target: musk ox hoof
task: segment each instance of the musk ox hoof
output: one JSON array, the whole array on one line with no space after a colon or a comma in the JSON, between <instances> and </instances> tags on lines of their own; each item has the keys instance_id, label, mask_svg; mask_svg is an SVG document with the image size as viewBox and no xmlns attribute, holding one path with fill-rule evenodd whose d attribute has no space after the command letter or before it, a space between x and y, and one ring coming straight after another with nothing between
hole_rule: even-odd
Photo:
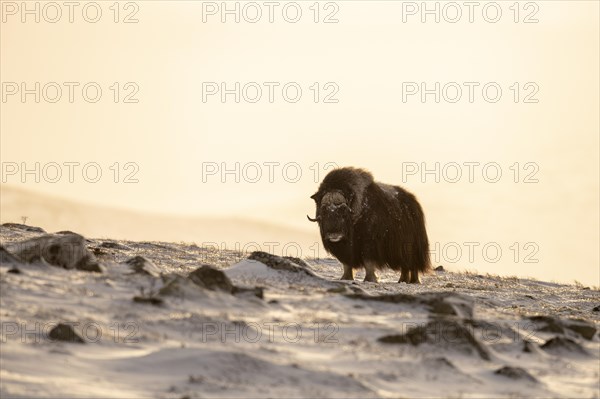
<instances>
[{"instance_id":1,"label":"musk ox hoof","mask_svg":"<svg viewBox=\"0 0 600 399\"><path fill-rule=\"evenodd\" d=\"M342 278L341 276L340 280L346 280L353 281L354 279L354 272L353 268L347 265L344 265L344 268Z\"/></svg>"},{"instance_id":2,"label":"musk ox hoof","mask_svg":"<svg viewBox=\"0 0 600 399\"><path fill-rule=\"evenodd\" d=\"M398 283L402 283L403 282L409 284L420 284L419 275L418 277L418 272L412 271L403 271L405 272L401 272L401 275L399 281L398 279Z\"/></svg>"}]
</instances>

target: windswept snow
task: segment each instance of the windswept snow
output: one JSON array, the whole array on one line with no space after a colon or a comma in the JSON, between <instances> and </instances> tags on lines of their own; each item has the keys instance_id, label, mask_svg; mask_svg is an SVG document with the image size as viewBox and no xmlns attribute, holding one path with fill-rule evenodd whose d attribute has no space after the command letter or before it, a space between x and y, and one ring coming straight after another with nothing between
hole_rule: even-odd
<instances>
[{"instance_id":1,"label":"windswept snow","mask_svg":"<svg viewBox=\"0 0 600 399\"><path fill-rule=\"evenodd\" d=\"M248 254L202 248L192 244L99 240L91 239L86 244L102 265L103 273L61 269L43 262L17 265L7 262L0 264L1 320L0 397L159 397L164 398L245 397L599 397L600 343L597 332L585 338L600 325L600 292L593 288L521 279L460 273L438 272L423 276L421 285L398 284L396 272L381 273L379 283L339 282L342 266L332 259L311 259L295 262L290 270L247 259ZM238 290L234 293L201 287L184 277L205 263L221 269ZM57 323L71 323L84 344L51 341L47 334ZM3 246L42 234L4 226L0 231ZM153 273L144 273L124 262L138 255L150 260ZM134 297L157 298L156 305L132 301Z\"/></svg>"}]
</instances>

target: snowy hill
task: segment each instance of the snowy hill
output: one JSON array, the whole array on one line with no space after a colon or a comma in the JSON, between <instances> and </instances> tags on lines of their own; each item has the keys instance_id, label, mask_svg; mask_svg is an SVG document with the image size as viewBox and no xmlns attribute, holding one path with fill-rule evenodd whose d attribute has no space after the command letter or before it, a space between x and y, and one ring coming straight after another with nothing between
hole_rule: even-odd
<instances>
[{"instance_id":1,"label":"snowy hill","mask_svg":"<svg viewBox=\"0 0 600 399\"><path fill-rule=\"evenodd\" d=\"M163 398L242 397L599 397L600 343L597 330L600 323L600 292L594 288L513 278L439 271L423 276L421 285L398 284L395 272L380 274L381 283L339 282L342 266L333 259L292 259L261 253L251 254L205 248L192 244L82 238L67 232L48 237L34 229L16 225L0 227L0 305L2 321L0 379L1 397L159 397ZM91 264L100 272L81 271ZM75 244L69 249L60 246L68 240Z\"/></svg>"}]
</instances>

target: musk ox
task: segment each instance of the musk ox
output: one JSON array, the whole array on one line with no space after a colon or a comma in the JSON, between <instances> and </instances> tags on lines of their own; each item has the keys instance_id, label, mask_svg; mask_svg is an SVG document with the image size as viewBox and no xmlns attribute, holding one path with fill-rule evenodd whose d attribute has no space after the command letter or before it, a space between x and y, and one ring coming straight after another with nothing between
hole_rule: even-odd
<instances>
[{"instance_id":1,"label":"musk ox","mask_svg":"<svg viewBox=\"0 0 600 399\"><path fill-rule=\"evenodd\" d=\"M314 219L307 216L310 221L318 223L323 244L326 250L333 255L343 264L344 270L341 280L354 280L354 269L365 268L366 274L364 281L377 282L376 269L389 268L402 271L398 282L419 283L419 272L427 272L430 268L429 245L425 225L425 218L421 207L414 195L400 187L376 182L371 174L365 170L347 167L333 170L325 177L316 193L310 197L316 201L316 215Z\"/></svg>"}]
</instances>

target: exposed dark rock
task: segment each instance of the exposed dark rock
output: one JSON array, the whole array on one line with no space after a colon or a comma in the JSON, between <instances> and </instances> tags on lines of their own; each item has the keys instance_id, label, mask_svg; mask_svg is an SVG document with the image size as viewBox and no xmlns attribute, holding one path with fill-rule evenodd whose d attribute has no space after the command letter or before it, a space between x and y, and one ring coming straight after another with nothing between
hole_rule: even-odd
<instances>
[{"instance_id":1,"label":"exposed dark rock","mask_svg":"<svg viewBox=\"0 0 600 399\"><path fill-rule=\"evenodd\" d=\"M434 270L440 272L444 272L445 270L443 266L441 265L437 266Z\"/></svg>"},{"instance_id":2,"label":"exposed dark rock","mask_svg":"<svg viewBox=\"0 0 600 399\"><path fill-rule=\"evenodd\" d=\"M402 294L404 293L377 295L373 295L358 293L360 294L349 294L345 296L349 298L362 300L394 303L423 305L427 306L432 313L440 315L453 315L466 318L473 318L474 301L470 298L453 292L430 292L418 295Z\"/></svg>"},{"instance_id":3,"label":"exposed dark rock","mask_svg":"<svg viewBox=\"0 0 600 399\"><path fill-rule=\"evenodd\" d=\"M161 298L157 297L152 297L134 296L133 299L134 302L139 303L152 304L150 305L158 306L163 304L163 300Z\"/></svg>"},{"instance_id":4,"label":"exposed dark rock","mask_svg":"<svg viewBox=\"0 0 600 399\"><path fill-rule=\"evenodd\" d=\"M287 258L281 257L261 251L256 251L251 253L248 257L249 260L254 260L260 262L273 269L277 270L281 270L293 272L298 273L304 273L311 276L317 277L314 272L310 269L306 263L302 261L303 265L297 264L293 261ZM291 259L297 259L296 257Z\"/></svg>"},{"instance_id":5,"label":"exposed dark rock","mask_svg":"<svg viewBox=\"0 0 600 399\"><path fill-rule=\"evenodd\" d=\"M94 247L90 249L93 254L98 257L101 257L107 255L109 254L105 251L99 248Z\"/></svg>"},{"instance_id":6,"label":"exposed dark rock","mask_svg":"<svg viewBox=\"0 0 600 399\"><path fill-rule=\"evenodd\" d=\"M443 292L441 293L426 293L419 295L420 300L424 302L429 308L432 313L443 315L455 315L464 318L473 318L474 302L472 298L454 293Z\"/></svg>"},{"instance_id":7,"label":"exposed dark rock","mask_svg":"<svg viewBox=\"0 0 600 399\"><path fill-rule=\"evenodd\" d=\"M592 309L592 311L596 312L600 312L600 305L597 306Z\"/></svg>"},{"instance_id":8,"label":"exposed dark rock","mask_svg":"<svg viewBox=\"0 0 600 399\"><path fill-rule=\"evenodd\" d=\"M561 336L557 336L550 339L540 347L545 351L555 355L575 354L578 355L590 355L580 344L573 340L569 338Z\"/></svg>"},{"instance_id":9,"label":"exposed dark rock","mask_svg":"<svg viewBox=\"0 0 600 399\"><path fill-rule=\"evenodd\" d=\"M264 288L262 287L255 287L251 288L239 287L234 286L232 293L235 295L238 295L249 294L258 298L263 299L264 299Z\"/></svg>"},{"instance_id":10,"label":"exposed dark rock","mask_svg":"<svg viewBox=\"0 0 600 399\"><path fill-rule=\"evenodd\" d=\"M416 346L423 344L429 344L441 349L457 350L463 353L476 354L481 358L485 360L490 360L491 356L487 348L476 339L468 328L467 328L459 321L444 319L439 319L428 322L426 325L415 327L410 329L404 334L390 335L379 338L378 341L385 343L396 344L409 344Z\"/></svg>"},{"instance_id":11,"label":"exposed dark rock","mask_svg":"<svg viewBox=\"0 0 600 399\"><path fill-rule=\"evenodd\" d=\"M106 241L99 244L99 247L104 248L113 249L126 250L130 250L131 248L127 246L116 242Z\"/></svg>"},{"instance_id":12,"label":"exposed dark rock","mask_svg":"<svg viewBox=\"0 0 600 399\"><path fill-rule=\"evenodd\" d=\"M524 380L535 383L539 381L524 369L519 367L505 366L493 372L494 374L502 376L508 378L516 380Z\"/></svg>"},{"instance_id":13,"label":"exposed dark rock","mask_svg":"<svg viewBox=\"0 0 600 399\"><path fill-rule=\"evenodd\" d=\"M264 289L261 287L255 287L251 288L239 287L234 286L228 276L224 272L209 265L203 265L188 275L188 278L197 285L208 290L217 290L227 292L236 295L250 294L259 298L264 299Z\"/></svg>"},{"instance_id":14,"label":"exposed dark rock","mask_svg":"<svg viewBox=\"0 0 600 399\"><path fill-rule=\"evenodd\" d=\"M563 321L565 325L568 329L577 333L582 337L587 340L592 340L597 331L596 326L592 323L588 321L580 319L567 319Z\"/></svg>"},{"instance_id":15,"label":"exposed dark rock","mask_svg":"<svg viewBox=\"0 0 600 399\"><path fill-rule=\"evenodd\" d=\"M229 278L224 272L209 265L203 265L189 274L188 277L193 282L201 287L211 290L219 290L231 293L234 291L234 287Z\"/></svg>"},{"instance_id":16,"label":"exposed dark rock","mask_svg":"<svg viewBox=\"0 0 600 399\"><path fill-rule=\"evenodd\" d=\"M530 320L534 324L536 331L544 332L557 333L563 334L565 332L563 323L559 319L548 316L531 316L526 318Z\"/></svg>"},{"instance_id":17,"label":"exposed dark rock","mask_svg":"<svg viewBox=\"0 0 600 399\"><path fill-rule=\"evenodd\" d=\"M175 274L169 274L167 275L162 275L163 285L158 292L159 295L168 296L182 296L186 295L186 292L190 292L192 287L194 292L197 292L199 287L188 279L179 275Z\"/></svg>"},{"instance_id":18,"label":"exposed dark rock","mask_svg":"<svg viewBox=\"0 0 600 399\"><path fill-rule=\"evenodd\" d=\"M379 342L393 344L410 344L414 346L417 346L423 343L427 342L428 338L427 332L427 328L422 326L417 327L409 330L404 334L399 334L383 336L378 339Z\"/></svg>"},{"instance_id":19,"label":"exposed dark rock","mask_svg":"<svg viewBox=\"0 0 600 399\"><path fill-rule=\"evenodd\" d=\"M537 352L536 344L530 341L525 340L523 341L522 352L529 353L533 353Z\"/></svg>"},{"instance_id":20,"label":"exposed dark rock","mask_svg":"<svg viewBox=\"0 0 600 399\"><path fill-rule=\"evenodd\" d=\"M350 294L345 296L348 298L358 300L372 301L389 303L406 304L414 304L419 302L419 298L417 296L408 294L400 293L393 294L373 295L367 293L363 294Z\"/></svg>"},{"instance_id":21,"label":"exposed dark rock","mask_svg":"<svg viewBox=\"0 0 600 399\"><path fill-rule=\"evenodd\" d=\"M347 293L348 291L348 289L346 285L344 284L340 284L339 286L327 289L327 292L332 293Z\"/></svg>"},{"instance_id":22,"label":"exposed dark rock","mask_svg":"<svg viewBox=\"0 0 600 399\"><path fill-rule=\"evenodd\" d=\"M292 262L302 267L310 269L310 265L305 261L302 259L295 257L288 256L284 256L283 258Z\"/></svg>"},{"instance_id":23,"label":"exposed dark rock","mask_svg":"<svg viewBox=\"0 0 600 399\"><path fill-rule=\"evenodd\" d=\"M63 230L61 231L56 232L53 234L61 235L72 234L81 236L82 235L69 230Z\"/></svg>"},{"instance_id":24,"label":"exposed dark rock","mask_svg":"<svg viewBox=\"0 0 600 399\"><path fill-rule=\"evenodd\" d=\"M160 270L153 262L146 258L142 256L136 256L131 258L124 262L126 264L131 268L134 273L144 274L149 275L156 277L160 276Z\"/></svg>"},{"instance_id":25,"label":"exposed dark rock","mask_svg":"<svg viewBox=\"0 0 600 399\"><path fill-rule=\"evenodd\" d=\"M67 269L76 269L85 271L98 272L102 271L95 257L87 248L85 239L81 236L76 234L66 234L64 235L46 235L7 245L7 249L18 258L27 263L34 263L43 260L49 264Z\"/></svg>"},{"instance_id":26,"label":"exposed dark rock","mask_svg":"<svg viewBox=\"0 0 600 399\"><path fill-rule=\"evenodd\" d=\"M162 249L171 250L174 248L163 243L156 242L142 241L141 241L137 243L138 246L156 250L157 249Z\"/></svg>"},{"instance_id":27,"label":"exposed dark rock","mask_svg":"<svg viewBox=\"0 0 600 399\"><path fill-rule=\"evenodd\" d=\"M503 337L510 338L513 342L517 342L521 337L519 333L513 329L509 324L501 322L489 322L484 320L473 319L464 320L465 325L480 329L480 335L483 341L486 342L494 343L498 341Z\"/></svg>"},{"instance_id":28,"label":"exposed dark rock","mask_svg":"<svg viewBox=\"0 0 600 399\"><path fill-rule=\"evenodd\" d=\"M442 368L455 370L456 368L453 363L448 360L447 358L443 357L437 357L435 358L428 358L424 359L423 363L428 367L437 370Z\"/></svg>"},{"instance_id":29,"label":"exposed dark rock","mask_svg":"<svg viewBox=\"0 0 600 399\"><path fill-rule=\"evenodd\" d=\"M26 231L31 232L45 233L45 230L39 227L24 225L26 224L12 223L5 223L0 226L8 228L18 229Z\"/></svg>"},{"instance_id":30,"label":"exposed dark rock","mask_svg":"<svg viewBox=\"0 0 600 399\"><path fill-rule=\"evenodd\" d=\"M49 331L49 338L53 340L75 343L84 343L84 341L73 329L71 325L62 323L60 323Z\"/></svg>"},{"instance_id":31,"label":"exposed dark rock","mask_svg":"<svg viewBox=\"0 0 600 399\"><path fill-rule=\"evenodd\" d=\"M361 287L356 284L358 282L354 281L350 283L352 284L346 285L354 294L367 295L369 295L368 292Z\"/></svg>"},{"instance_id":32,"label":"exposed dark rock","mask_svg":"<svg viewBox=\"0 0 600 399\"><path fill-rule=\"evenodd\" d=\"M585 320L579 319L561 319L548 316L531 316L527 318L532 322L533 322L536 330L542 332L556 333L561 334L568 335L569 332L574 332L585 339L592 340L597 330L594 324Z\"/></svg>"},{"instance_id":33,"label":"exposed dark rock","mask_svg":"<svg viewBox=\"0 0 600 399\"><path fill-rule=\"evenodd\" d=\"M21 261L7 250L7 249L2 246L0 246L0 264L7 264L16 265L20 263L21 263Z\"/></svg>"},{"instance_id":34,"label":"exposed dark rock","mask_svg":"<svg viewBox=\"0 0 600 399\"><path fill-rule=\"evenodd\" d=\"M189 375L188 379L188 383L193 384L200 384L204 382L205 380L205 378L203 376L199 375L197 376L193 375Z\"/></svg>"},{"instance_id":35,"label":"exposed dark rock","mask_svg":"<svg viewBox=\"0 0 600 399\"><path fill-rule=\"evenodd\" d=\"M226 275L221 271L209 265L204 265L189 274L187 278L176 274L162 275L162 279L164 284L159 291L159 295L183 295L196 293L200 292L204 289L215 291L223 291L238 296L242 296L246 294L264 299L264 289L260 287L247 288L234 286Z\"/></svg>"},{"instance_id":36,"label":"exposed dark rock","mask_svg":"<svg viewBox=\"0 0 600 399\"><path fill-rule=\"evenodd\" d=\"M7 273L16 274L21 274L21 270L15 267L12 268L7 271Z\"/></svg>"},{"instance_id":37,"label":"exposed dark rock","mask_svg":"<svg viewBox=\"0 0 600 399\"><path fill-rule=\"evenodd\" d=\"M454 305L445 301L442 299L436 299L428 303L431 312L441 315L458 315L457 311Z\"/></svg>"}]
</instances>

